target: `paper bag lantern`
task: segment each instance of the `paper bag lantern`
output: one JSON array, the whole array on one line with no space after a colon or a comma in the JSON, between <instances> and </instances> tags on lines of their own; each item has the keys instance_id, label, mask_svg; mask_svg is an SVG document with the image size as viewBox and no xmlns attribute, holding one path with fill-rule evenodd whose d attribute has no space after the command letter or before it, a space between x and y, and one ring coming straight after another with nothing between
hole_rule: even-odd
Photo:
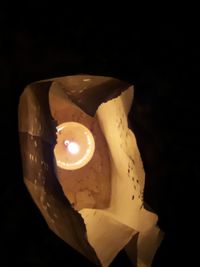
<instances>
[{"instance_id":1,"label":"paper bag lantern","mask_svg":"<svg viewBox=\"0 0 200 267\"><path fill-rule=\"evenodd\" d=\"M51 230L75 249L81 253L96 265L106 267L111 263L120 250L125 249L128 255L135 266L150 266L154 255L163 235L157 226L157 216L144 208L143 196L145 177L143 166L134 133L129 127L127 117L133 101L133 86L114 78L88 75L74 75L37 82L27 86L20 98L19 109L19 130L24 178L25 183L34 201L37 205Z\"/></svg>"}]
</instances>

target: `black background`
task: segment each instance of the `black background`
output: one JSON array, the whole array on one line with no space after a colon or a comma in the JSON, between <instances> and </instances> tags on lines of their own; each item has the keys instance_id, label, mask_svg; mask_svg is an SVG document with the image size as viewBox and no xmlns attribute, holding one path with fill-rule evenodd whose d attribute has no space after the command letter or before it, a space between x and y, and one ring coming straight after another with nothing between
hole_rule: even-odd
<instances>
[{"instance_id":1,"label":"black background","mask_svg":"<svg viewBox=\"0 0 200 267\"><path fill-rule=\"evenodd\" d=\"M58 76L85 73L90 74L112 76L125 80L135 85L135 100L129 117L135 131L146 171L146 178L145 199L159 216L159 225L165 233L165 238L155 257L153 266L196 266L194 262L198 261L198 244L191 243L192 239L197 240L198 190L197 180L199 172L198 146L199 142L198 123L198 90L199 64L198 23L188 23L188 16L177 23L172 23L170 15L166 21L155 20L155 24L151 17L144 20L143 17L135 18L137 12L132 8L119 6L118 10L98 5L91 11L86 8L87 12L80 7L75 9L41 3L40 8L30 4L25 10L17 4L18 9L13 5L3 5L0 10L0 52L1 120L1 163L1 225L1 266L8 266L12 263L29 266L94 266L50 231L29 195L23 183L17 128L17 107L20 95L26 85L34 81ZM132 266L123 250L110 266Z\"/></svg>"}]
</instances>

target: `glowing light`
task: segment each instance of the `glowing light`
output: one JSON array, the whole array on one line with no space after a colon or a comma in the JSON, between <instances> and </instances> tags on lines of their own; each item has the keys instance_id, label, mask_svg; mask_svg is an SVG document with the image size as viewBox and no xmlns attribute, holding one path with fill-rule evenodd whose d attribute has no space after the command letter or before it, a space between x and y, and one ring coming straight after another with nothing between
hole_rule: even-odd
<instances>
[{"instance_id":1,"label":"glowing light","mask_svg":"<svg viewBox=\"0 0 200 267\"><path fill-rule=\"evenodd\" d=\"M79 151L79 145L77 143L73 142L69 142L68 146L67 147L68 151L73 154L77 154Z\"/></svg>"},{"instance_id":2,"label":"glowing light","mask_svg":"<svg viewBox=\"0 0 200 267\"><path fill-rule=\"evenodd\" d=\"M78 169L84 166L92 159L95 149L95 142L93 136L91 132L88 128L81 124L76 122L67 122L63 123L57 127L57 143L54 149L54 154L56 161L57 166L63 169L69 170L73 170Z\"/></svg>"}]
</instances>

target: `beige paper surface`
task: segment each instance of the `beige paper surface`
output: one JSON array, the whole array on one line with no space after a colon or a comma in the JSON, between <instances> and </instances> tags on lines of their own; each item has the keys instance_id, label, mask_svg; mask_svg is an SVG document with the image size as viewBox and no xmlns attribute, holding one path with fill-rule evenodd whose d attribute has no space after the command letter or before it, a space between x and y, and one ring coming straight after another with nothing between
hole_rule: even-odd
<instances>
[{"instance_id":1,"label":"beige paper surface","mask_svg":"<svg viewBox=\"0 0 200 267\"><path fill-rule=\"evenodd\" d=\"M129 242L132 237L136 233L133 229L128 226L123 224L115 219L111 214L103 210L85 209L80 211L80 213L84 219L86 225L88 241L92 246L95 249L96 253L102 264L102 266L108 266L121 249Z\"/></svg>"},{"instance_id":2,"label":"beige paper surface","mask_svg":"<svg viewBox=\"0 0 200 267\"><path fill-rule=\"evenodd\" d=\"M108 144L111 155L112 173L112 181L111 200L110 207L103 212L97 211L98 216L105 227L106 231L95 231L99 226L98 220L96 221L93 216L94 210L83 210L80 212L86 223L86 227L89 241L95 250L103 266L107 266L112 260L115 255L129 242L133 235L139 232L137 245L138 257L137 256L138 266L150 266L154 253L161 239L159 234L159 229L156 227L157 219L156 215L144 209L143 204L144 176L145 177L143 166L135 138L134 134L128 126L127 116L133 99L133 88L131 87L119 96L105 103L101 104L97 111L97 115ZM121 233L117 235L110 235L112 227ZM106 242L111 243L115 236L117 236L117 243L114 241L112 246L106 246ZM109 117L104 115L109 113ZM114 220L116 224L114 225Z\"/></svg>"}]
</instances>

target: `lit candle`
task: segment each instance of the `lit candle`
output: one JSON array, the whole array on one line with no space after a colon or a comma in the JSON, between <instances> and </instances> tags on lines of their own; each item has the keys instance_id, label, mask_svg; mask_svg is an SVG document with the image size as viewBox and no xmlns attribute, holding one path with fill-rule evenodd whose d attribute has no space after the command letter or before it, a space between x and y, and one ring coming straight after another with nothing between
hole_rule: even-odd
<instances>
[{"instance_id":1,"label":"lit candle","mask_svg":"<svg viewBox=\"0 0 200 267\"><path fill-rule=\"evenodd\" d=\"M95 147L95 142L93 136L91 132L88 128L81 124L76 122L67 122L60 124L57 128L57 143L54 149L54 153L56 161L57 166L63 169L69 170L73 170L78 169L86 165L91 159L94 153Z\"/></svg>"}]
</instances>

